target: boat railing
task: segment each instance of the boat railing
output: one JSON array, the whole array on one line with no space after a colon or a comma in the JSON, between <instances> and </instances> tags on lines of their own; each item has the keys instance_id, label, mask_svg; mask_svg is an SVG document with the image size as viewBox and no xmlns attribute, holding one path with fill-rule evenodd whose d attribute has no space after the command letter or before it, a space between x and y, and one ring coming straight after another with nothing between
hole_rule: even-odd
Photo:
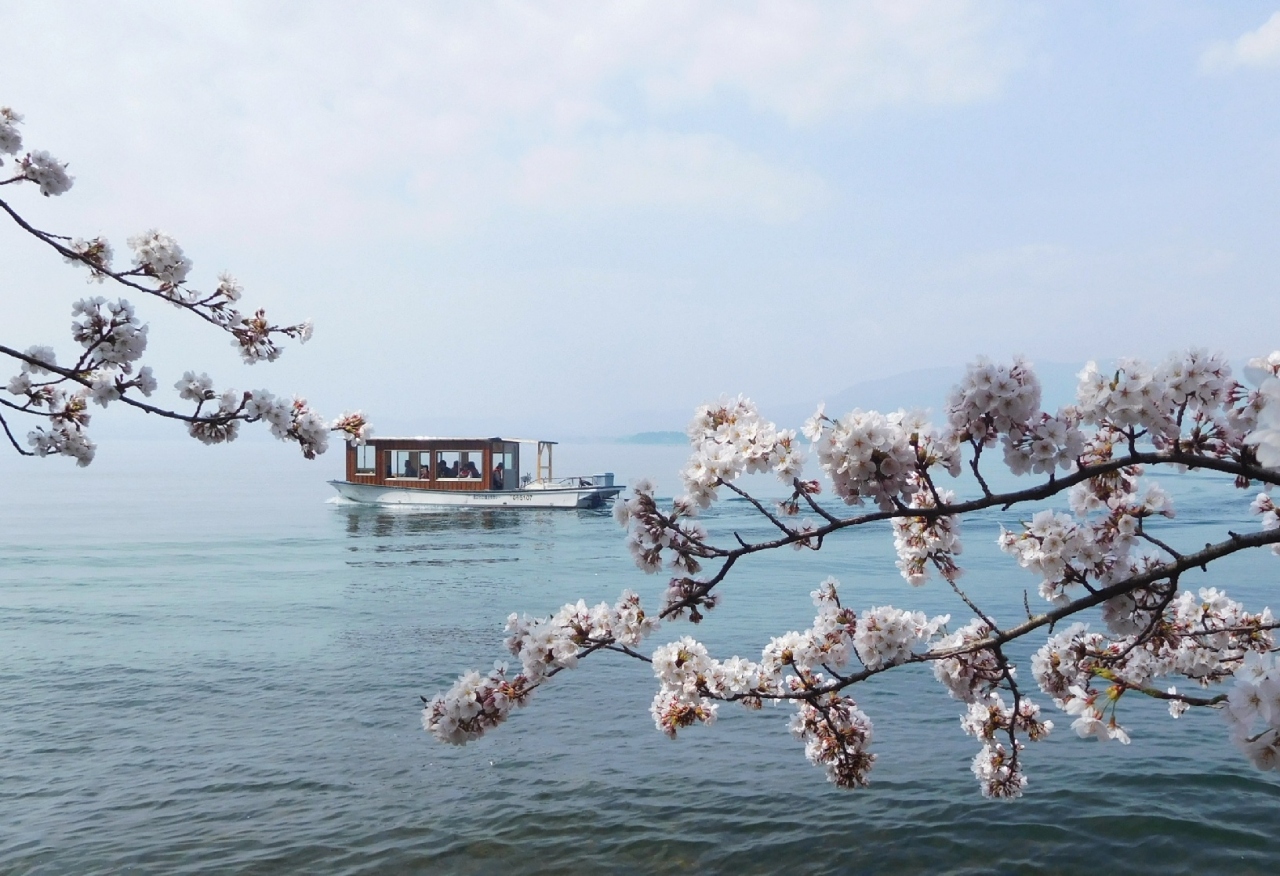
<instances>
[{"instance_id":1,"label":"boat railing","mask_svg":"<svg viewBox=\"0 0 1280 876\"><path fill-rule=\"evenodd\" d=\"M528 489L614 487L614 476L612 472L596 474L551 478L534 479L527 474L522 480L521 487Z\"/></svg>"}]
</instances>

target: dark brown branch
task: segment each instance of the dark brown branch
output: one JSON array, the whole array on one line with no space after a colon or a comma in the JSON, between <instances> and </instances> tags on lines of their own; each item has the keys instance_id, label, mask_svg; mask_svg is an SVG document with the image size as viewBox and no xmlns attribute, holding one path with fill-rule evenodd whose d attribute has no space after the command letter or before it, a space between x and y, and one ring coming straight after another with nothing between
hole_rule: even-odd
<instances>
[{"instance_id":1,"label":"dark brown branch","mask_svg":"<svg viewBox=\"0 0 1280 876\"><path fill-rule=\"evenodd\" d=\"M757 511L768 519L784 533L790 535L795 533L795 530L787 526L773 514L764 507L762 503L746 492L732 483L720 480L718 484L727 488L741 497L747 500Z\"/></svg>"},{"instance_id":2,"label":"dark brown branch","mask_svg":"<svg viewBox=\"0 0 1280 876\"><path fill-rule=\"evenodd\" d=\"M80 253L61 242L71 238L50 233L34 227L5 201L0 198L0 207L23 229L52 248L67 260L84 264L97 275L107 277L124 286L157 298L188 311L204 321L234 335L238 334L234 328L204 309L208 302L219 297L215 293L193 302L167 293L171 290L185 288L185 284L167 284L158 289L136 281L132 277L149 276L138 269L116 272L100 261ZM271 325L266 330L267 335L281 333L291 336L290 328Z\"/></svg>"},{"instance_id":3,"label":"dark brown branch","mask_svg":"<svg viewBox=\"0 0 1280 876\"><path fill-rule=\"evenodd\" d=\"M1114 598L1161 580L1178 576L1185 572L1243 550L1280 543L1280 529L1235 536L1219 543L1208 545L1202 550L1105 588L985 638L957 648L933 651L912 656L902 663L866 670L848 677L848 681L826 687L823 691L834 690L861 681L899 665L935 661L997 647L1026 635L1036 629L1053 623Z\"/></svg>"},{"instance_id":4,"label":"dark brown branch","mask_svg":"<svg viewBox=\"0 0 1280 876\"><path fill-rule=\"evenodd\" d=\"M830 523L837 523L839 519L824 508L820 506L812 496L807 491L802 488L802 483L798 477L793 478L793 485L797 495L803 497L811 509Z\"/></svg>"},{"instance_id":5,"label":"dark brown branch","mask_svg":"<svg viewBox=\"0 0 1280 876\"><path fill-rule=\"evenodd\" d=\"M0 415L0 425L8 439L18 453L24 456L35 456L34 452L24 449L18 442L11 431L8 424L2 415Z\"/></svg>"},{"instance_id":6,"label":"dark brown branch","mask_svg":"<svg viewBox=\"0 0 1280 876\"><path fill-rule=\"evenodd\" d=\"M1182 555L1170 546L1160 539L1148 533L1143 526L1140 517L1139 522L1138 534L1144 539L1167 553L1176 559Z\"/></svg>"},{"instance_id":7,"label":"dark brown branch","mask_svg":"<svg viewBox=\"0 0 1280 876\"><path fill-rule=\"evenodd\" d=\"M190 423L224 424L237 419L252 421L250 418L234 415L193 416L180 413L151 405L125 395L121 394L117 401L158 416ZM39 360L4 345L0 345L0 353L52 372L87 388L92 388L91 382L81 373Z\"/></svg>"},{"instance_id":8,"label":"dark brown branch","mask_svg":"<svg viewBox=\"0 0 1280 876\"><path fill-rule=\"evenodd\" d=\"M730 484L725 485L743 496L788 534L770 541L747 543L738 536L740 547L727 549L708 546L709 555L735 560L739 557L802 542L816 541L819 545L829 534L842 529L903 517L916 517L928 520L951 515L958 516L995 507L1007 508L1022 503L1050 498L1081 482L1135 465L1181 465L1218 471L1251 480L1280 485L1280 471L1227 459L1189 454L1182 450L1176 449L1169 451L1132 453L1122 458L1083 467L1061 478L1053 477L1035 487L999 494L992 493L973 500L929 508L914 508L872 512L831 522L802 534L787 529L754 498ZM715 584L710 583L696 595L705 596ZM692 607L692 603L686 600L672 608ZM723 570L711 580L717 583L724 578ZM1088 587L1093 595L1106 592Z\"/></svg>"}]
</instances>

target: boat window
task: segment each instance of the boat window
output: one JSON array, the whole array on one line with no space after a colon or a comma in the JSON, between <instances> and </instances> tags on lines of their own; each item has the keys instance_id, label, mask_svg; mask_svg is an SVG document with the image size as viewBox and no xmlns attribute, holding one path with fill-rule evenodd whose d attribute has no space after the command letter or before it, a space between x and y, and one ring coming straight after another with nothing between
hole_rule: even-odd
<instances>
[{"instance_id":1,"label":"boat window","mask_svg":"<svg viewBox=\"0 0 1280 876\"><path fill-rule=\"evenodd\" d=\"M482 479L483 451L443 450L437 452L436 473L436 480L457 480Z\"/></svg>"},{"instance_id":2,"label":"boat window","mask_svg":"<svg viewBox=\"0 0 1280 876\"><path fill-rule=\"evenodd\" d=\"M489 473L489 490L502 490L513 489L518 486L518 471L517 444L505 442L493 444L491 448L491 469Z\"/></svg>"},{"instance_id":3,"label":"boat window","mask_svg":"<svg viewBox=\"0 0 1280 876\"><path fill-rule=\"evenodd\" d=\"M460 455L459 451L451 451L444 450L436 452L436 469L435 474L437 479L451 479L456 478L459 469Z\"/></svg>"},{"instance_id":4,"label":"boat window","mask_svg":"<svg viewBox=\"0 0 1280 876\"><path fill-rule=\"evenodd\" d=\"M356 472L369 474L376 472L376 464L377 454L376 449L373 445L365 444L356 447L356 463L355 468Z\"/></svg>"},{"instance_id":5,"label":"boat window","mask_svg":"<svg viewBox=\"0 0 1280 876\"><path fill-rule=\"evenodd\" d=\"M429 461L430 457L429 452L397 450L390 452L391 457L390 464L391 470L389 476L397 478L418 478L429 477Z\"/></svg>"}]
</instances>

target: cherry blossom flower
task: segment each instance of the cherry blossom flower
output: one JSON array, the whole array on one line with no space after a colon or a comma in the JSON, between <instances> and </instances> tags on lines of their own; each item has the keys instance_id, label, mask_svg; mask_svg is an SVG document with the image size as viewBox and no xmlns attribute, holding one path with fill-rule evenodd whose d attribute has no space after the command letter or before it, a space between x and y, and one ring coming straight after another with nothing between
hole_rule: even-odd
<instances>
[{"instance_id":1,"label":"cherry blossom flower","mask_svg":"<svg viewBox=\"0 0 1280 876\"><path fill-rule=\"evenodd\" d=\"M999 435L1022 431L1039 411L1041 398L1041 386L1029 362L1017 356L1011 365L994 364L982 357L969 366L963 379L947 398L947 418L950 429L962 440L972 440L991 445Z\"/></svg>"},{"instance_id":2,"label":"cherry blossom flower","mask_svg":"<svg viewBox=\"0 0 1280 876\"><path fill-rule=\"evenodd\" d=\"M70 190L74 182L74 177L67 173L67 165L59 161L46 151L39 150L32 152L17 161L18 168L22 177L37 184L42 195L47 197L60 195Z\"/></svg>"},{"instance_id":3,"label":"cherry blossom flower","mask_svg":"<svg viewBox=\"0 0 1280 876\"><path fill-rule=\"evenodd\" d=\"M192 267L192 262L183 252L182 248L173 238L161 231L153 229L129 238L127 243L134 252L133 263L145 275L157 278L167 289L174 289L185 281Z\"/></svg>"},{"instance_id":4,"label":"cherry blossom flower","mask_svg":"<svg viewBox=\"0 0 1280 876\"><path fill-rule=\"evenodd\" d=\"M8 154L13 155L21 151L23 142L21 134L17 127L23 120L23 116L6 106L0 106L0 156ZM0 166L4 162L0 160Z\"/></svg>"}]
</instances>

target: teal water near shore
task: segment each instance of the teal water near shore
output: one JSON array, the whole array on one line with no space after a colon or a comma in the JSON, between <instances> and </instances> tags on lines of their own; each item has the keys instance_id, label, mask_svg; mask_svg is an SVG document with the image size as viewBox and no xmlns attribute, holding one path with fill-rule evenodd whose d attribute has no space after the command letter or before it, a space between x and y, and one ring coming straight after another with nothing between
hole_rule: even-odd
<instances>
[{"instance_id":1,"label":"teal water near shore","mask_svg":"<svg viewBox=\"0 0 1280 876\"><path fill-rule=\"evenodd\" d=\"M717 725L690 729L672 742L654 730L647 708L656 686L645 664L603 654L562 675L494 735L461 749L439 745L420 730L418 694L434 694L463 670L503 658L502 625L509 611L549 612L567 600L612 600L628 586L656 605L663 580L636 571L607 512L380 510L328 504L324 478L336 463L274 465L287 448L267 445L230 449L156 446L105 457L84 473L57 461L0 463L0 873L533 873L548 872L696 873L1274 872L1280 851L1280 779L1251 767L1231 748L1220 716L1196 710L1176 722L1154 701L1126 703L1121 716L1134 735L1130 747L1078 740L1062 715L1050 740L1030 746L1028 797L1012 804L982 800L968 767L977 747L959 728L959 708L926 671L896 670L854 692L877 727L871 788L848 793L829 786L787 732L788 710L723 708ZM698 628L668 623L651 644L693 631L719 655L757 656L768 636L809 625L809 593L827 573L842 579L844 600L856 608L892 604L968 619L961 604L935 582L917 591L898 578L889 532L869 529L831 542L819 553L779 552L744 562L724 587L724 603ZM1247 514L1248 494L1195 475L1158 478L1179 500L1172 538L1191 546L1257 525ZM999 522L1017 519L1014 512L966 521L965 587L1007 618L1017 617L1033 578L994 548ZM1280 558L1261 553L1232 559L1185 583L1221 586L1252 608L1275 603ZM578 455L592 471L611 453L621 476L651 473L672 487L680 449L633 447L558 449L557 465ZM764 533L743 502L725 502L706 519L713 533Z\"/></svg>"}]
</instances>

